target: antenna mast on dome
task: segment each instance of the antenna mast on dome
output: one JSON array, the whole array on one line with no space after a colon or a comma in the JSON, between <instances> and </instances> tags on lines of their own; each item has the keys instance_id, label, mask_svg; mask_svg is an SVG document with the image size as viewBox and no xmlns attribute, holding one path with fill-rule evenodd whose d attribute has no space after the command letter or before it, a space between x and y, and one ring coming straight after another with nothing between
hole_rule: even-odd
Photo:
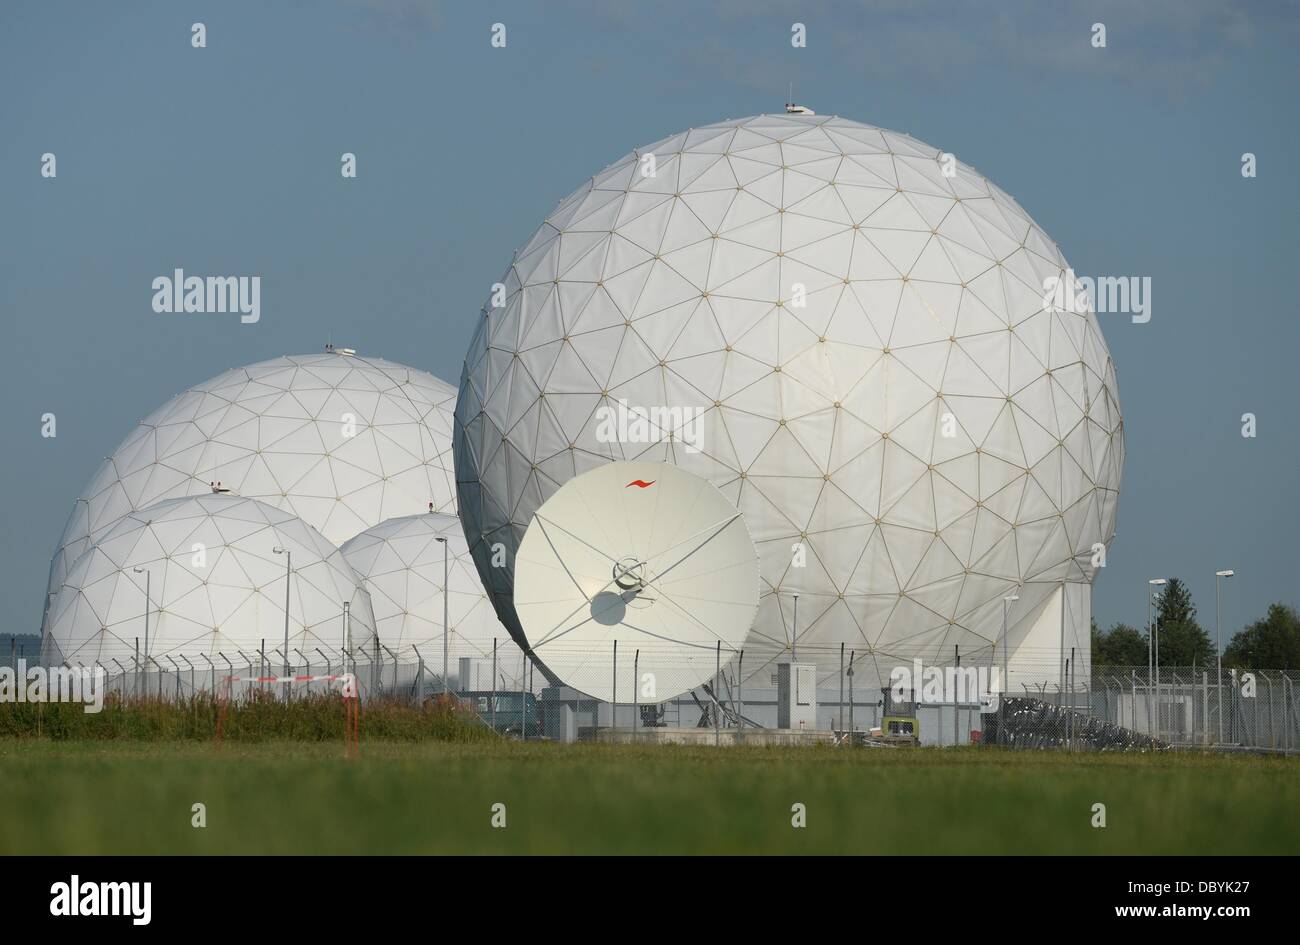
<instances>
[{"instance_id":1,"label":"antenna mast on dome","mask_svg":"<svg viewBox=\"0 0 1300 945\"><path fill-rule=\"evenodd\" d=\"M789 85L789 90L785 107L786 114L809 115L817 114L811 109L801 105L796 104L793 99L793 81Z\"/></svg>"}]
</instances>

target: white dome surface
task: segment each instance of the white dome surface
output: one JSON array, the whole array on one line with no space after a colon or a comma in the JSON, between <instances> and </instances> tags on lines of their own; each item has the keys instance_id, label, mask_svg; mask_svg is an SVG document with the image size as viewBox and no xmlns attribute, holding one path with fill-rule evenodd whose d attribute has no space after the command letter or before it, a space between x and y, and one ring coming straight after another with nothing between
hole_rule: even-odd
<instances>
[{"instance_id":1,"label":"white dome surface","mask_svg":"<svg viewBox=\"0 0 1300 945\"><path fill-rule=\"evenodd\" d=\"M168 657L179 661L183 655L202 669L204 655L221 667L220 652L239 666L238 650L252 656L265 640L267 656L284 642L287 557L272 549L285 548L292 556L292 580L289 597L290 663L301 664L295 648L314 661L317 646L332 657L342 652L344 641L344 602L349 603L353 648L362 652L373 637L374 620L368 595L338 549L313 528L287 512L249 498L210 494L169 500L143 510L130 512L74 562L50 611L44 648L47 661L108 665L114 657L130 670L138 637L142 662L145 657L145 594L149 589L148 655L169 670Z\"/></svg>"},{"instance_id":2,"label":"white dome surface","mask_svg":"<svg viewBox=\"0 0 1300 945\"><path fill-rule=\"evenodd\" d=\"M485 309L465 361L456 413L455 446L460 513L476 560L507 628L521 633L511 599L511 571L487 566L495 542L505 546L510 564L533 514L563 483L594 466L620 459L667 460L714 483L743 513L762 560L763 600L743 660L748 678L795 644L794 595L798 595L797 655L836 673L842 644L881 668L912 660L989 659L1001 632L1004 595L1021 592L1026 608L1044 607L1054 588L1083 585L1084 604L1072 605L1070 643L1087 640L1087 594L1094 546L1112 539L1124 451L1114 366L1093 313L1058 310L1044 301L1047 281L1068 271L1060 250L1012 198L960 161L947 177L942 153L907 136L837 117L781 115L727 121L675 135L624 156L563 200L516 255L503 278L505 304ZM1060 646L1045 617L1032 643L1043 666L1058 664Z\"/></svg>"},{"instance_id":3,"label":"white dome surface","mask_svg":"<svg viewBox=\"0 0 1300 945\"><path fill-rule=\"evenodd\" d=\"M138 425L103 463L77 500L51 565L46 604L57 592L71 563L126 514L171 498L208 493L215 481L234 494L259 499L301 518L336 545L382 520L427 510L454 511L455 499L450 446L455 389L430 374L382 359L330 352L276 358L226 372L174 397Z\"/></svg>"},{"instance_id":4,"label":"white dome surface","mask_svg":"<svg viewBox=\"0 0 1300 945\"><path fill-rule=\"evenodd\" d=\"M413 662L423 656L427 670L440 677L443 657L444 581L444 547L437 539L445 537L449 554L445 568L451 593L447 605L450 624L448 676L457 677L461 657L491 663L494 640L498 641L498 672L508 672L512 687L517 684L522 653L498 619L471 558L460 521L455 515L425 513L384 521L349 540L340 550L370 594L381 644L399 655L402 660ZM459 688L470 689L475 684L467 679Z\"/></svg>"}]
</instances>

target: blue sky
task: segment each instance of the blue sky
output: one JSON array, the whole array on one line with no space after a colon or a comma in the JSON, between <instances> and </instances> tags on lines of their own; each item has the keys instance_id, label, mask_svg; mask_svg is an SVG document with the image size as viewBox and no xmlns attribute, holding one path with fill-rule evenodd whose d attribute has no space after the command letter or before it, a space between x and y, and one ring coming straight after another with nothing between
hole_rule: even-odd
<instances>
[{"instance_id":1,"label":"blue sky","mask_svg":"<svg viewBox=\"0 0 1300 945\"><path fill-rule=\"evenodd\" d=\"M328 340L415 365L455 384L482 298L542 217L587 176L631 149L692 125L782 109L788 86L811 108L907 132L974 165L1015 197L1056 240L1078 273L1151 276L1153 319L1101 318L1118 369L1128 448L1117 537L1093 602L1100 623L1145 618L1145 578L1175 574L1189 581L1206 627L1213 627L1213 571L1234 566L1240 574L1224 593L1225 637L1277 600L1296 602L1300 404L1295 392L1300 196L1294 161L1300 150L1300 5L1196 0L1073 3L803 2L423 3L408 1L281 3L22 3L0 5L0 287L6 351L0 387L10 428L0 472L5 526L0 544L0 629L37 632L49 559L77 493L132 425L174 394L225 369L276 355L316 351ZM263 316L255 326L230 316L154 314L150 281L180 265L194 274L261 274ZM1259 178L1244 181L1238 168L1243 151L1258 155ZM359 179L341 180L339 155L357 153ZM489 27L500 20L509 30L506 49L489 48ZM790 47L790 23L807 24L808 49ZM207 24L207 49L190 48L191 23ZM1088 45L1092 23L1107 24L1107 49ZM39 176L42 153L57 154L58 178ZM1240 437L1242 413L1258 415L1258 437ZM40 416L57 414L58 437L40 437Z\"/></svg>"}]
</instances>

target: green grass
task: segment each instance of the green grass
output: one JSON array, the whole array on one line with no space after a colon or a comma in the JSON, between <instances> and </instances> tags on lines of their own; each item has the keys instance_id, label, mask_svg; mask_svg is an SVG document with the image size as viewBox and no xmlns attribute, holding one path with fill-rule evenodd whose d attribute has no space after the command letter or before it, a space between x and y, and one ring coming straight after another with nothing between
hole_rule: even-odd
<instances>
[{"instance_id":1,"label":"green grass","mask_svg":"<svg viewBox=\"0 0 1300 945\"><path fill-rule=\"evenodd\" d=\"M1293 854L1300 845L1300 759L1199 756L1014 753L990 749L838 750L831 748L702 748L371 740L350 760L339 742L169 742L0 739L0 854L59 853L797 853ZM1091 828L1091 806L1099 801L1107 807L1107 828ZM207 828L191 828L191 804L206 804ZM807 807L807 828L791 828L791 804ZM506 804L507 828L491 827L491 806Z\"/></svg>"}]
</instances>

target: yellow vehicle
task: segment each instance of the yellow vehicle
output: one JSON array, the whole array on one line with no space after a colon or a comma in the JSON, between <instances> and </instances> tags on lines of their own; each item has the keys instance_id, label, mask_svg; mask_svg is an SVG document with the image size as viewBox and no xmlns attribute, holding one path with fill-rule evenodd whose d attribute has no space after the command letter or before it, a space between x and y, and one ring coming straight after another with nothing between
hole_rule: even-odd
<instances>
[{"instance_id":1,"label":"yellow vehicle","mask_svg":"<svg viewBox=\"0 0 1300 945\"><path fill-rule=\"evenodd\" d=\"M909 699L905 700L897 699L891 688L882 688L881 723L879 729L873 729L871 735L873 740L892 743L919 744L920 732L919 720L916 715L916 701Z\"/></svg>"}]
</instances>

